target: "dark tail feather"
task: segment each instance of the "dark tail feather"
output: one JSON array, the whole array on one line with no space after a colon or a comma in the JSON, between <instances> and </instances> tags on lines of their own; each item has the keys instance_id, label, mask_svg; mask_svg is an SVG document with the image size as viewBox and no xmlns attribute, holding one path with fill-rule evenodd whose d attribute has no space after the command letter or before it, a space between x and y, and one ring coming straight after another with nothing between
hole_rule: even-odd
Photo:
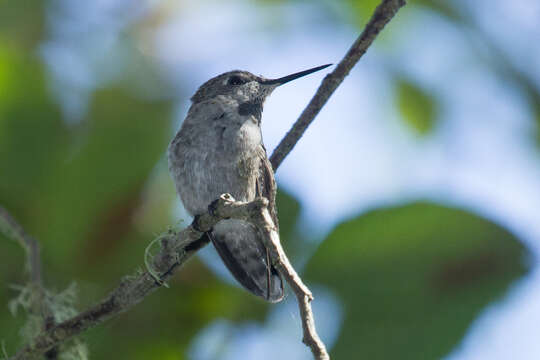
<instances>
[{"instance_id":1,"label":"dark tail feather","mask_svg":"<svg viewBox=\"0 0 540 360\"><path fill-rule=\"evenodd\" d=\"M259 234L257 230L250 224L242 221L234 220L224 220L215 226L214 230L210 233L208 233L218 253L229 270L241 285L254 294L271 302L277 302L283 299L283 286L281 278L277 270L270 264L267 250L258 238ZM230 222L223 226L222 222Z\"/></svg>"}]
</instances>

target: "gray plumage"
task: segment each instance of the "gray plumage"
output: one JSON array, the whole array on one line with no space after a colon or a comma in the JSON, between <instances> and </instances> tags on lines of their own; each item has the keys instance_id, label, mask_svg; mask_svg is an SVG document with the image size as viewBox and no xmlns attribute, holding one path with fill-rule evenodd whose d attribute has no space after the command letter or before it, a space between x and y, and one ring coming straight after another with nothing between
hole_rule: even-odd
<instances>
[{"instance_id":1,"label":"gray plumage","mask_svg":"<svg viewBox=\"0 0 540 360\"><path fill-rule=\"evenodd\" d=\"M276 187L273 171L263 144L260 126L262 109L266 97L279 85L325 67L323 66L273 80L269 80L244 71L231 71L211 79L201 86L192 98L192 105L180 129L169 145L168 152L169 169L179 195L187 211L193 216L208 212L208 205L224 193L230 193L236 200L251 201L257 196L264 196L270 201L269 210L277 228L278 223L275 205ZM284 295L281 277L272 264L258 229L250 223L240 220L229 219L218 222L208 234L223 261L235 277L243 286L254 294L272 302L280 301Z\"/></svg>"}]
</instances>

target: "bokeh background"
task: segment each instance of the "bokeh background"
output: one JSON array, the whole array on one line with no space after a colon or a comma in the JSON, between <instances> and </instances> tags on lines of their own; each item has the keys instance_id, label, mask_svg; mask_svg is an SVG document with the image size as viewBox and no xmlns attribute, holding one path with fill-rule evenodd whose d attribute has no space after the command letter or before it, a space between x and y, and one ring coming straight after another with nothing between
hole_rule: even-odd
<instances>
[{"instance_id":1,"label":"bokeh background","mask_svg":"<svg viewBox=\"0 0 540 360\"><path fill-rule=\"evenodd\" d=\"M277 173L281 232L286 249L315 294L314 310L319 331L336 359L537 359L540 355L540 276L537 265L540 241L540 2L532 0L411 0L390 23L334 95ZM144 249L160 232L189 223L168 176L165 150L189 108L189 98L201 83L222 72L240 68L272 78L341 59L379 2L375 0L262 0L258 1L178 0L19 0L0 0L0 201L42 245L45 285L57 293L77 282L77 308L82 310L105 296L123 276L142 266ZM301 342L301 324L291 292L281 304L268 305L239 288L221 264L213 248L207 247L175 276L168 289L159 290L134 309L83 334L92 359L311 359L309 351ZM7 303L18 294L11 286L27 282L23 249L0 234L0 337L8 354L13 354L22 342L19 332L25 321L24 311L11 316ZM266 103L262 125L267 149L273 149L314 93L324 74L317 73L278 89Z\"/></svg>"}]
</instances>

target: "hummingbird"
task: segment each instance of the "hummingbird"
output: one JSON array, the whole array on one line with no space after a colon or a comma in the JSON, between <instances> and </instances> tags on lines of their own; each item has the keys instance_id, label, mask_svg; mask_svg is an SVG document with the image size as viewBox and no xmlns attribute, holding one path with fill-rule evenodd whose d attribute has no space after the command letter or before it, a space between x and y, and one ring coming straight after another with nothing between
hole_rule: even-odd
<instances>
[{"instance_id":1,"label":"hummingbird","mask_svg":"<svg viewBox=\"0 0 540 360\"><path fill-rule=\"evenodd\" d=\"M262 140L261 119L264 102L276 87L325 68L332 64L328 64L275 79L269 79L244 71L236 70L224 73L205 82L191 98L192 103L180 128L168 146L168 167L175 184L177 192L189 214L196 216L207 212L211 203L224 193L229 193L237 200L247 202L261 196L269 200L269 211L277 230L278 222L276 206L276 184L272 167ZM261 239L261 232L250 222L234 219L223 219L202 236L211 241L226 266L239 283L250 292L270 302L279 302L283 297L283 284L281 276L272 263L267 249Z\"/></svg>"}]
</instances>

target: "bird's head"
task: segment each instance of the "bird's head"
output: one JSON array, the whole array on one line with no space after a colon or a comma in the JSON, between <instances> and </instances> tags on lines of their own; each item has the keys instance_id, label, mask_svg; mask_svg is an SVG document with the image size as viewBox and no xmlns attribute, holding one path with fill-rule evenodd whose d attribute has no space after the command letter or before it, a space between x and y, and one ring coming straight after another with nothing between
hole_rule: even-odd
<instances>
[{"instance_id":1,"label":"bird's head","mask_svg":"<svg viewBox=\"0 0 540 360\"><path fill-rule=\"evenodd\" d=\"M257 76L249 72L245 71L236 70L224 73L213 78L204 83L191 98L193 104L214 98L220 95L226 96L238 101L239 104L248 103L252 103L263 104L265 99L275 88L288 82L330 66L332 64L328 64L307 70L276 79L267 79L261 76Z\"/></svg>"}]
</instances>

